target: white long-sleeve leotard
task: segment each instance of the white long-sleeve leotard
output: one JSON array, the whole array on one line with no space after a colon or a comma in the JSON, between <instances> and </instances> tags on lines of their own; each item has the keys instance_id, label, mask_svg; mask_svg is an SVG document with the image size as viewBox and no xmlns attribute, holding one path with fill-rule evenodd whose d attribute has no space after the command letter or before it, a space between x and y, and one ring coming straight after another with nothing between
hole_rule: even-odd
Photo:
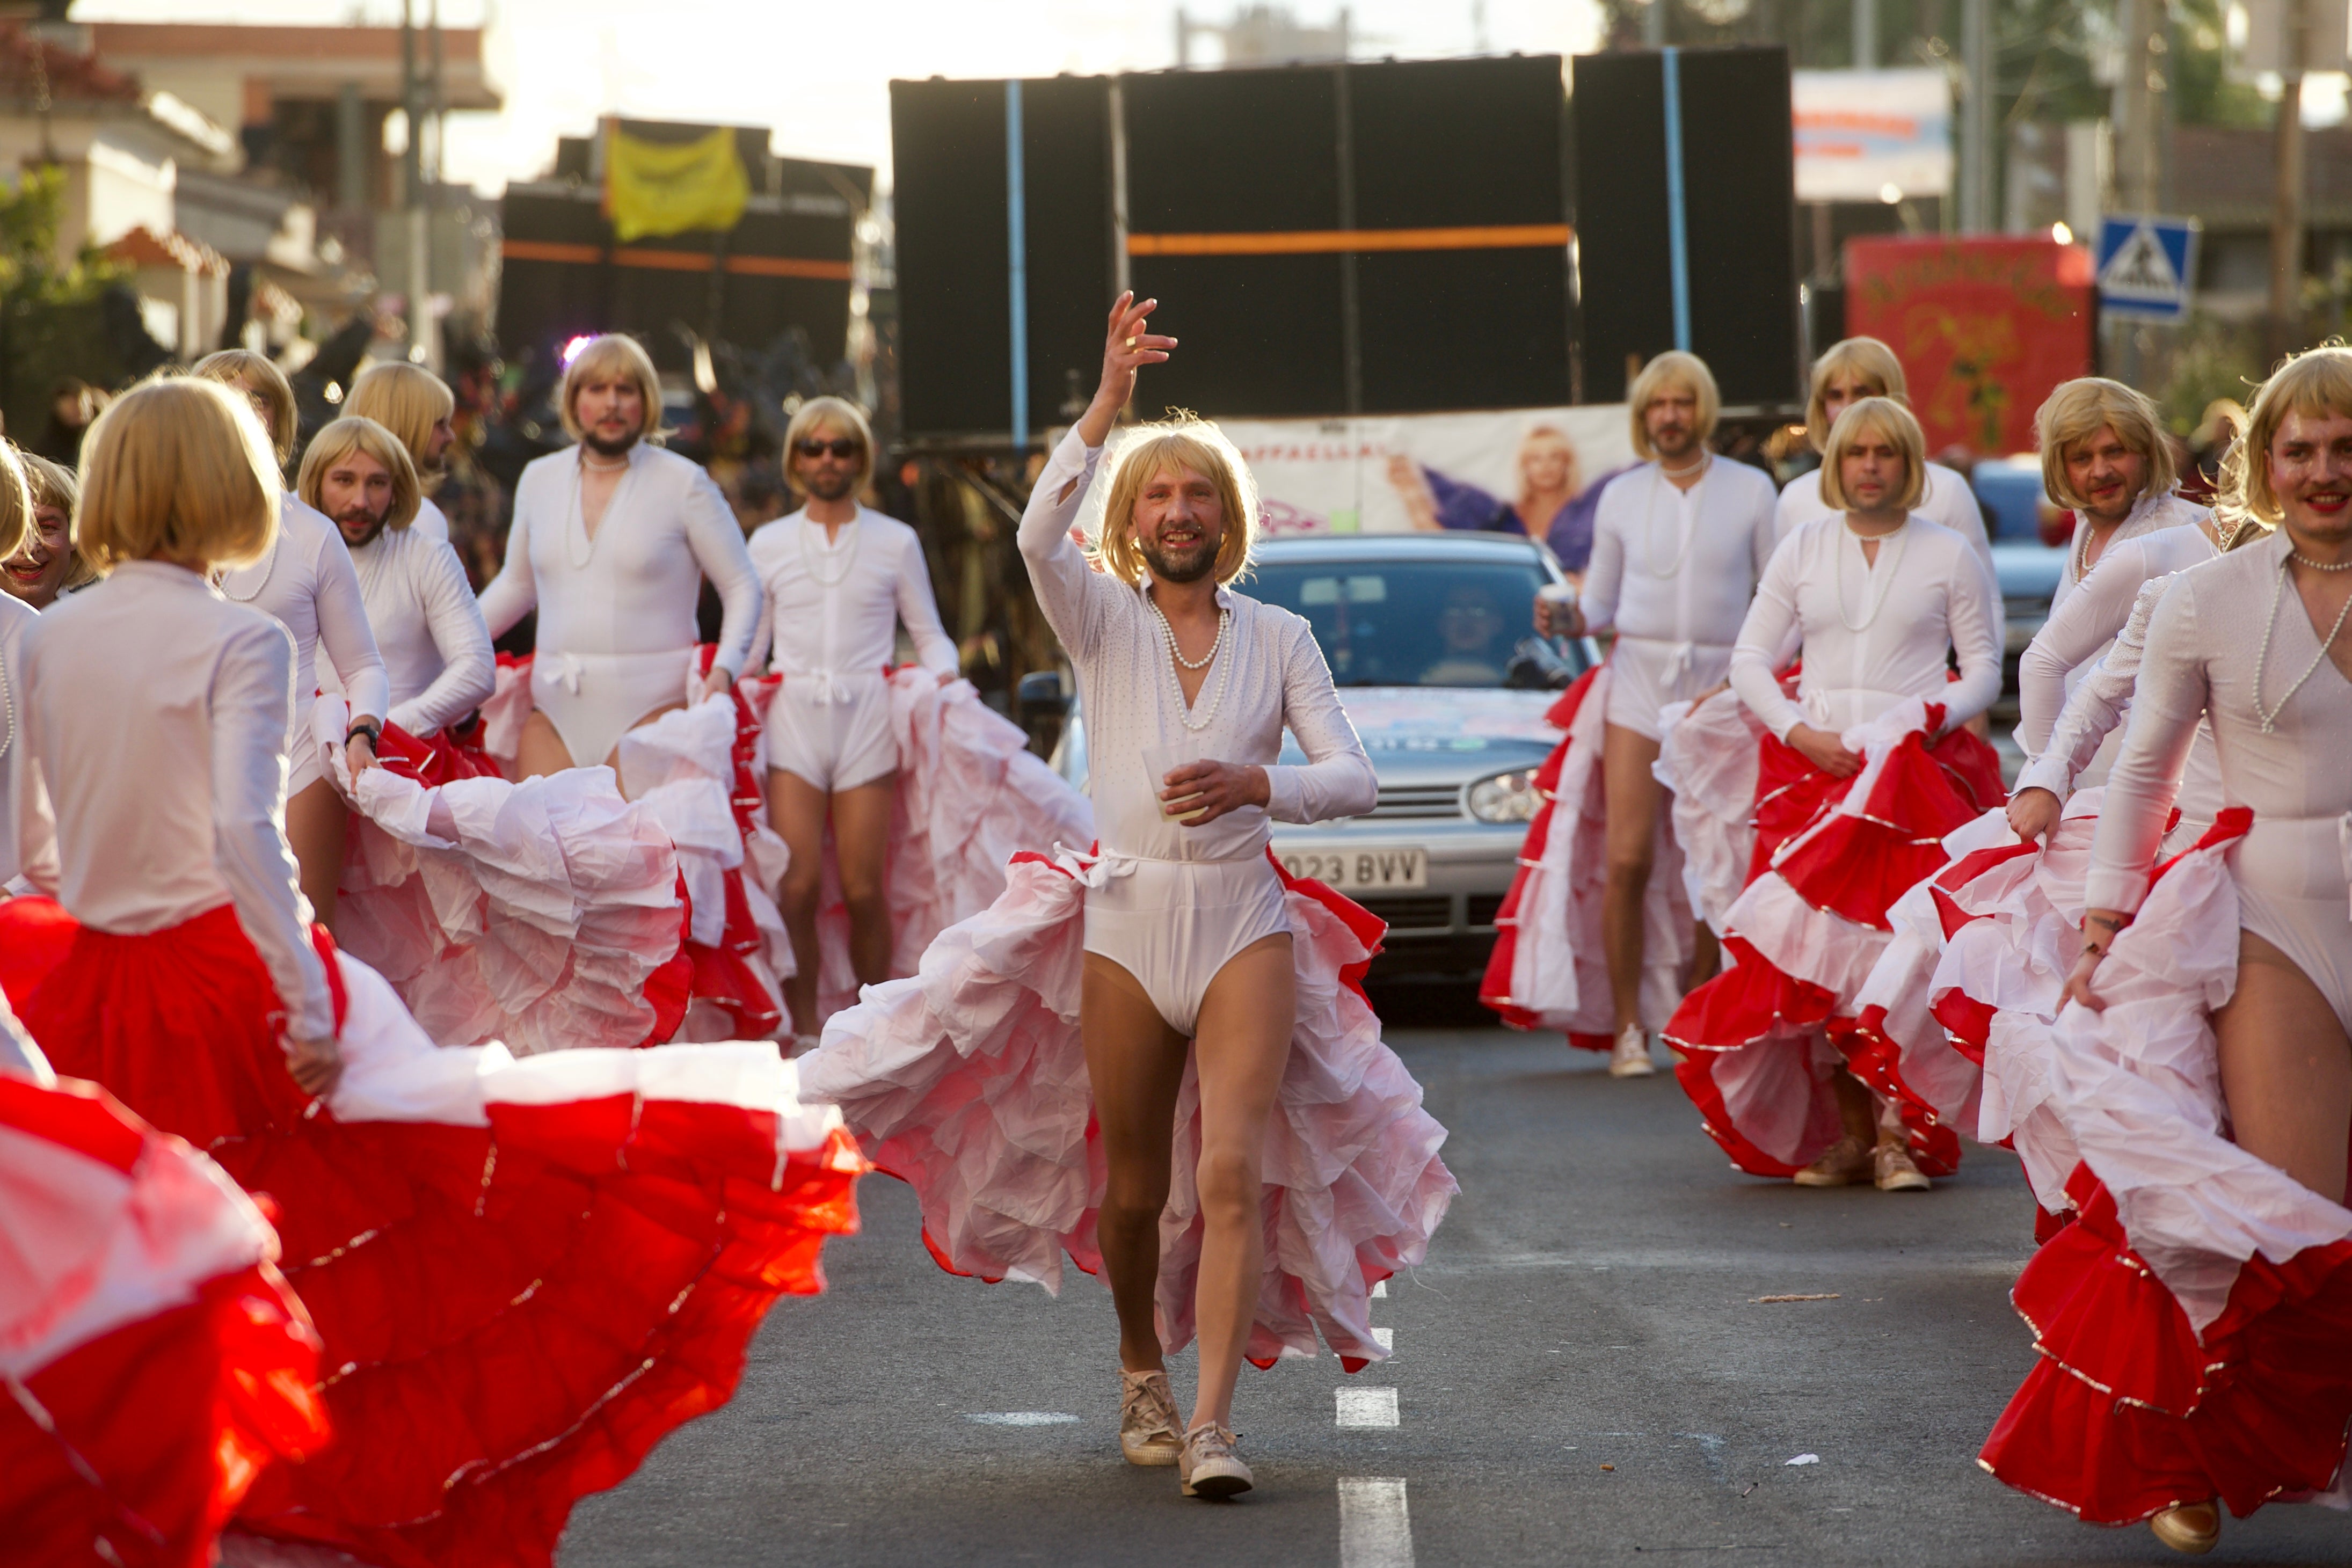
<instances>
[{"instance_id":1,"label":"white long-sleeve leotard","mask_svg":"<svg viewBox=\"0 0 2352 1568\"><path fill-rule=\"evenodd\" d=\"M283 829L288 768L286 740L295 712L295 648L289 629L268 615L226 601L194 573L157 561L121 563L105 581L55 605L25 636L24 740L31 760L18 801L17 826L30 879L84 925L115 934L154 933L231 903L286 1007L289 1031L314 1040L331 1037L334 1024L324 967L306 936L309 916Z\"/></svg>"},{"instance_id":2,"label":"white long-sleeve leotard","mask_svg":"<svg viewBox=\"0 0 2352 1568\"><path fill-rule=\"evenodd\" d=\"M1739 633L1729 668L1732 685L1771 734L1782 739L1800 722L1835 733L1868 720L1906 696L1944 704L1948 729L1986 710L1999 695L2001 676L1992 577L1966 540L1952 531L1914 513L1900 530L1878 540L1877 562L1871 564L1841 513L1799 526L1775 550ZM1797 701L1783 696L1773 671L1793 640L1801 649L1802 667ZM1947 681L1947 649L1958 653L1959 680Z\"/></svg>"},{"instance_id":3,"label":"white long-sleeve leotard","mask_svg":"<svg viewBox=\"0 0 2352 1568\"><path fill-rule=\"evenodd\" d=\"M2031 758L2047 746L2055 722L2077 680L2105 653L2129 618L2142 584L2212 559L2218 552L2202 528L2182 525L2110 542L2082 583L2055 607L2021 658L2019 743Z\"/></svg>"},{"instance_id":4,"label":"white long-sleeve leotard","mask_svg":"<svg viewBox=\"0 0 2352 1568\"><path fill-rule=\"evenodd\" d=\"M355 715L386 718L390 706L388 678L370 626L358 579L336 524L289 493L282 497L278 539L262 561L225 573L219 585L224 597L274 615L293 635L296 651L294 679L300 722L308 717L310 698L319 686L317 655L322 646Z\"/></svg>"},{"instance_id":5,"label":"white long-sleeve leotard","mask_svg":"<svg viewBox=\"0 0 2352 1568\"><path fill-rule=\"evenodd\" d=\"M2352 812L2352 684L2326 654L2285 566L2292 541L2284 530L2182 573L2168 585L2150 622L2123 752L2109 776L2084 895L2087 907L2135 912L2140 907L2200 716L2210 724L2225 803L2252 808L2254 822L2229 860L2239 891L2241 924L2281 947L2329 998L2340 1019L2352 1028L2352 904L2347 904L2347 819ZM2273 726L2264 730L2262 709L2273 710Z\"/></svg>"},{"instance_id":6,"label":"white long-sleeve leotard","mask_svg":"<svg viewBox=\"0 0 2352 1568\"><path fill-rule=\"evenodd\" d=\"M461 564L448 544L411 529L384 532L351 553L369 620L390 681L391 723L418 737L430 737L478 707L495 689L496 664L490 637ZM322 679L322 690L339 689Z\"/></svg>"},{"instance_id":7,"label":"white long-sleeve leotard","mask_svg":"<svg viewBox=\"0 0 2352 1568\"><path fill-rule=\"evenodd\" d=\"M724 607L715 664L737 674L743 671L758 615L760 591L739 525L714 483L699 465L640 441L630 448L628 470L616 486L593 539L587 535L578 501L579 447L551 454L528 465L517 486L514 515L501 572L480 594L480 609L494 639L536 608L535 650L544 654L639 655L684 651L697 643L700 581L709 577Z\"/></svg>"},{"instance_id":8,"label":"white long-sleeve leotard","mask_svg":"<svg viewBox=\"0 0 2352 1568\"><path fill-rule=\"evenodd\" d=\"M24 634L38 618L37 612L13 597L0 593L0 896L5 896L5 884L19 874L19 859L16 848L16 802L26 751L21 736L26 695L21 673L21 650Z\"/></svg>"},{"instance_id":9,"label":"white long-sleeve leotard","mask_svg":"<svg viewBox=\"0 0 2352 1568\"><path fill-rule=\"evenodd\" d=\"M445 543L450 540L450 529L446 515L430 496L420 498L418 512L406 531Z\"/></svg>"},{"instance_id":10,"label":"white long-sleeve leotard","mask_svg":"<svg viewBox=\"0 0 2352 1568\"><path fill-rule=\"evenodd\" d=\"M2211 517L2210 509L2168 492L2141 498L2110 536L2091 567L2095 570L2117 544L2161 530L2204 522ZM2089 521L2078 511L2074 533L2070 537L2060 579L2051 601L2053 614L2088 574L2078 570Z\"/></svg>"},{"instance_id":11,"label":"white long-sleeve leotard","mask_svg":"<svg viewBox=\"0 0 2352 1568\"><path fill-rule=\"evenodd\" d=\"M1344 710L1307 622L1286 611L1221 588L1217 603L1231 612L1231 623L1200 694L1199 709L1216 704L1213 718L1198 733L1185 727L1184 705L1160 625L1142 591L1092 570L1068 532L1102 455L1074 430L1057 446L1039 476L1020 528L1020 545L1041 605L1076 668L1087 724L1090 782L1101 846L1106 852L1164 861L1238 861L1263 853L1275 821L1305 823L1363 813L1376 800L1377 777ZM1269 806L1244 808L1190 829L1164 817L1142 758L1145 747L1196 742L1202 758L1264 768L1269 785ZM1286 726L1310 760L1304 766L1276 766Z\"/></svg>"},{"instance_id":12,"label":"white long-sleeve leotard","mask_svg":"<svg viewBox=\"0 0 2352 1568\"><path fill-rule=\"evenodd\" d=\"M1736 638L1756 586L1775 548L1771 481L1753 466L1717 457L1687 493L1673 486L1652 462L1611 479L1596 507L1592 552L1579 594L1587 631L1671 645L1728 648Z\"/></svg>"},{"instance_id":13,"label":"white long-sleeve leotard","mask_svg":"<svg viewBox=\"0 0 2352 1568\"><path fill-rule=\"evenodd\" d=\"M763 593L746 671L771 670L787 676L833 681L851 674L877 674L893 660L898 624L904 623L923 667L949 676L958 673L961 662L940 622L920 543L914 529L898 520L861 507L854 521L839 528L828 545L824 526L809 521L804 509L764 525L753 533L748 549Z\"/></svg>"}]
</instances>

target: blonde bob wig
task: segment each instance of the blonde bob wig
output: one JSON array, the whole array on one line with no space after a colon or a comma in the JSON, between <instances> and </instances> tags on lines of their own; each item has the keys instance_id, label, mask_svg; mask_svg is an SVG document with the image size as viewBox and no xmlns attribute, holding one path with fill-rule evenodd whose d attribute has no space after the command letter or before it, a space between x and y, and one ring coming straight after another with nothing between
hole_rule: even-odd
<instances>
[{"instance_id":1,"label":"blonde bob wig","mask_svg":"<svg viewBox=\"0 0 2352 1568\"><path fill-rule=\"evenodd\" d=\"M1097 547L1098 557L1111 574L1129 585L1141 583L1149 570L1135 539L1134 512L1143 488L1152 479L1173 469L1195 472L1211 480L1220 498L1223 529L1212 572L1221 586L1239 579L1252 564L1261 503L1255 481L1237 450L1215 425L1185 411L1173 411L1169 419L1131 428L1113 457Z\"/></svg>"},{"instance_id":2,"label":"blonde bob wig","mask_svg":"<svg viewBox=\"0 0 2352 1568\"><path fill-rule=\"evenodd\" d=\"M22 548L32 528L34 506L32 492L20 454L12 443L0 441L0 559L7 559Z\"/></svg>"},{"instance_id":3,"label":"blonde bob wig","mask_svg":"<svg viewBox=\"0 0 2352 1568\"><path fill-rule=\"evenodd\" d=\"M1890 397L1868 397L1847 405L1830 430L1821 471L1820 486L1822 501L1840 513L1854 509L1843 484L1842 465L1844 456L1866 434L1876 433L1895 446L1904 458L1906 477L1899 494L1890 504L1908 512L1918 505L1925 490L1925 435L1917 421L1906 405Z\"/></svg>"},{"instance_id":4,"label":"blonde bob wig","mask_svg":"<svg viewBox=\"0 0 2352 1568\"><path fill-rule=\"evenodd\" d=\"M1720 409L1720 393L1710 370L1696 355L1678 350L1664 351L1646 362L1628 392L1633 447L1644 461L1658 456L1648 437L1645 416L1648 407L1670 386L1689 392L1696 405L1697 438L1702 444L1713 437Z\"/></svg>"},{"instance_id":5,"label":"blonde bob wig","mask_svg":"<svg viewBox=\"0 0 2352 1568\"><path fill-rule=\"evenodd\" d=\"M456 407L453 391L428 369L404 361L388 361L369 368L355 380L342 405L344 415L367 419L387 430L407 450L422 486L427 491L436 486L441 475L436 465L428 477L425 454L436 424L452 418Z\"/></svg>"},{"instance_id":6,"label":"blonde bob wig","mask_svg":"<svg viewBox=\"0 0 2352 1568\"><path fill-rule=\"evenodd\" d=\"M870 484L876 466L876 444L866 417L856 405L842 398L829 395L807 400L791 418L784 438L785 473L795 493L803 491L795 468L798 443L831 424L856 441L860 448L859 469L851 495L861 495Z\"/></svg>"},{"instance_id":7,"label":"blonde bob wig","mask_svg":"<svg viewBox=\"0 0 2352 1568\"><path fill-rule=\"evenodd\" d=\"M232 386L260 396L269 407L266 428L280 469L290 460L298 436L299 422L295 395L287 376L271 359L251 350L223 350L201 359L189 372L195 377Z\"/></svg>"},{"instance_id":8,"label":"blonde bob wig","mask_svg":"<svg viewBox=\"0 0 2352 1568\"><path fill-rule=\"evenodd\" d=\"M2270 450L2288 414L2352 416L2352 350L2338 342L2318 347L2285 360L2259 388L2248 415L2245 433L2225 459L2217 513L2239 513L2273 528L2283 515L2270 473Z\"/></svg>"},{"instance_id":9,"label":"blonde bob wig","mask_svg":"<svg viewBox=\"0 0 2352 1568\"><path fill-rule=\"evenodd\" d=\"M236 393L218 381L191 377L150 379L111 403L91 425L83 447L80 543L89 559L104 570L125 560L156 559L196 568L236 567L262 559L277 539L282 491L280 476L262 428Z\"/></svg>"},{"instance_id":10,"label":"blonde bob wig","mask_svg":"<svg viewBox=\"0 0 2352 1568\"><path fill-rule=\"evenodd\" d=\"M76 590L96 580L100 574L89 559L79 538L80 486L74 471L51 460L9 444L10 453L22 466L34 514L45 507L63 513L73 558L60 586L62 592Z\"/></svg>"},{"instance_id":11,"label":"blonde bob wig","mask_svg":"<svg viewBox=\"0 0 2352 1568\"><path fill-rule=\"evenodd\" d=\"M576 415L576 402L581 389L593 380L632 382L637 386L642 399L644 424L642 439L657 445L669 433L661 426L663 402L657 371L646 350L626 334L610 333L595 337L583 346L564 371L560 391L559 406L562 429L576 442L583 440L585 433Z\"/></svg>"},{"instance_id":12,"label":"blonde bob wig","mask_svg":"<svg viewBox=\"0 0 2352 1568\"><path fill-rule=\"evenodd\" d=\"M409 528L420 508L422 494L417 473L404 444L389 429L369 417L347 416L327 424L312 438L300 466L296 492L307 505L333 519L323 501L323 486L329 472L356 451L368 455L388 471L392 485L392 500L383 527L394 532Z\"/></svg>"},{"instance_id":13,"label":"blonde bob wig","mask_svg":"<svg viewBox=\"0 0 2352 1568\"><path fill-rule=\"evenodd\" d=\"M2094 437L2102 427L2111 428L2123 444L2145 458L2145 480L2134 502L2171 491L2179 474L2171 443L2164 436L2157 406L2138 391L2106 378L2084 377L2059 384L2035 414L2035 429L2046 493L2060 506L2082 510L2088 503L2066 481L2066 449Z\"/></svg>"},{"instance_id":14,"label":"blonde bob wig","mask_svg":"<svg viewBox=\"0 0 2352 1568\"><path fill-rule=\"evenodd\" d=\"M1907 381L1899 360L1889 346L1876 338L1859 336L1835 342L1817 359L1811 370L1805 423L1809 438L1816 452L1825 450L1831 422L1826 410L1826 397L1832 383L1841 378L1861 384L1864 395L1890 398L1908 405Z\"/></svg>"}]
</instances>

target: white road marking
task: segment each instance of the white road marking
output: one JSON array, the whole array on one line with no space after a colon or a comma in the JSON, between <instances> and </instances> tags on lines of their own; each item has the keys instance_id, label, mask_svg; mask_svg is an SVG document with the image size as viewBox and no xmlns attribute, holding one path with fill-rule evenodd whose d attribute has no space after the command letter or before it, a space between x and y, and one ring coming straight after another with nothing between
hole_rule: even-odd
<instances>
[{"instance_id":1,"label":"white road marking","mask_svg":"<svg viewBox=\"0 0 2352 1568\"><path fill-rule=\"evenodd\" d=\"M1387 1281L1385 1280L1375 1282L1371 1289L1370 1295L1372 1299L1384 1299L1389 1295Z\"/></svg>"},{"instance_id":2,"label":"white road marking","mask_svg":"<svg viewBox=\"0 0 2352 1568\"><path fill-rule=\"evenodd\" d=\"M965 1419L979 1424L1011 1427L1035 1427L1076 1423L1080 1418L1074 1414L1031 1411L969 1413Z\"/></svg>"},{"instance_id":3,"label":"white road marking","mask_svg":"<svg viewBox=\"0 0 2352 1568\"><path fill-rule=\"evenodd\" d=\"M1393 1351L1393 1329L1386 1326L1373 1326L1370 1331L1376 1343L1384 1350Z\"/></svg>"},{"instance_id":4,"label":"white road marking","mask_svg":"<svg viewBox=\"0 0 2352 1568\"><path fill-rule=\"evenodd\" d=\"M1340 1568L1413 1568L1414 1562L1407 1500L1407 1483L1402 1478L1339 1478L1339 1482Z\"/></svg>"},{"instance_id":5,"label":"white road marking","mask_svg":"<svg viewBox=\"0 0 2352 1568\"><path fill-rule=\"evenodd\" d=\"M1397 1427L1401 1425L1397 1388L1382 1386L1343 1386L1336 1389L1336 1425L1340 1427Z\"/></svg>"}]
</instances>

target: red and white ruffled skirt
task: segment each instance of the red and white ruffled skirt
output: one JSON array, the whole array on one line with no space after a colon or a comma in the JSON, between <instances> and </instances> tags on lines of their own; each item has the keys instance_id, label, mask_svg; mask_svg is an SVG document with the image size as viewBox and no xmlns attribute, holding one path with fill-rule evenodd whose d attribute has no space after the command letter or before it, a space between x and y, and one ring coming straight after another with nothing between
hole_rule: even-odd
<instances>
[{"instance_id":1,"label":"red and white ruffled skirt","mask_svg":"<svg viewBox=\"0 0 2352 1568\"><path fill-rule=\"evenodd\" d=\"M2241 909L2228 859L2252 816L2231 809L2193 849L2162 868L2134 924L2117 936L2097 974L2105 1012L2069 1006L2058 1018L2049 1065L2050 1098L2082 1152L2068 1186L2079 1217L2031 1259L2012 1295L2042 1356L1988 1439L1979 1461L2000 1479L2097 1523L2131 1523L2172 1505L2218 1499L2241 1517L2267 1502L2320 1494L2338 1506L2352 1504L2344 1472L2352 1393L2352 1215L2228 1140L2211 1015L2235 990Z\"/></svg>"},{"instance_id":2,"label":"red and white ruffled skirt","mask_svg":"<svg viewBox=\"0 0 2352 1568\"><path fill-rule=\"evenodd\" d=\"M770 1044L560 1051L518 1061L501 1047L439 1049L423 1035L380 976L323 944L338 994L343 1077L326 1102L306 1098L285 1071L269 977L227 905L165 931L131 937L83 929L46 977L10 966L27 1027L60 1072L97 1081L154 1124L207 1149L240 1186L276 1204L286 1272L322 1339L323 1396L336 1440L299 1467L273 1466L244 1498L238 1529L334 1547L397 1568L546 1563L577 1498L616 1483L673 1427L730 1397L750 1338L778 1293L817 1291L823 1239L855 1226L851 1185L863 1166L835 1113L800 1106L793 1071ZM0 949L19 922L55 921L54 906L23 899L0 905Z\"/></svg>"},{"instance_id":3,"label":"red and white ruffled skirt","mask_svg":"<svg viewBox=\"0 0 2352 1568\"><path fill-rule=\"evenodd\" d=\"M927 1245L944 1269L985 1280L1023 1279L1058 1291L1065 1251L1086 1272L1099 1270L1095 1222L1106 1182L1078 1025L1087 858L1062 851L1058 861L1024 852L1007 869L1007 890L987 910L944 931L923 956L918 976L869 988L858 1005L832 1018L822 1047L801 1060L803 1093L839 1105L881 1169L910 1182L921 1201ZM1297 967L1299 1014L1264 1155L1266 1265L1246 1354L1258 1364L1317 1353L1318 1332L1350 1371L1386 1355L1368 1323L1370 1287L1421 1260L1457 1187L1437 1153L1446 1132L1423 1110L1421 1089L1385 1042L1360 985L1383 930L1377 919L1327 887L1283 876ZM1189 1064L1175 1113L1171 1194L1163 1217L1157 1310L1160 1339L1171 1353L1192 1341L1202 1223L1195 1182L1200 1109L1197 1079Z\"/></svg>"},{"instance_id":4,"label":"red and white ruffled skirt","mask_svg":"<svg viewBox=\"0 0 2352 1568\"><path fill-rule=\"evenodd\" d=\"M1607 662L1579 679L1547 713L1547 722L1568 732L1538 770L1536 782L1543 799L1518 853L1518 870L1496 915L1498 934L1481 988L1481 1000L1515 1028L1561 1030L1574 1047L1606 1051L1613 1044L1614 1008L1601 939L1601 904L1606 878L1602 736L1615 665ZM1692 953L1693 920L1674 825L1662 811L1654 831L1653 869L1644 903L1644 961L1638 1010L1644 1029L1663 1029L1679 1001Z\"/></svg>"},{"instance_id":5,"label":"red and white ruffled skirt","mask_svg":"<svg viewBox=\"0 0 2352 1568\"><path fill-rule=\"evenodd\" d=\"M1909 697L1842 738L1866 761L1853 779L1837 779L1769 736L1759 755L1755 809L1756 841L1750 883L1727 914L1727 970L1686 997L1666 1030L1667 1041L1684 1055L1675 1075L1737 1167L1759 1176L1790 1176L1827 1151L1843 1134L1831 1080L1849 1061L1866 1071L1868 1039L1856 1030L1861 989L1893 937L1888 914L1903 893L1946 863L1942 839L2005 800L1996 754L1965 729L1926 741L1942 721L1941 706ZM1907 1100L1901 1104L1913 1157L1931 1176L1955 1169L1960 1151L1952 1130Z\"/></svg>"},{"instance_id":6,"label":"red and white ruffled skirt","mask_svg":"<svg viewBox=\"0 0 2352 1568\"><path fill-rule=\"evenodd\" d=\"M319 1339L277 1268L278 1240L262 1211L208 1158L130 1113L96 1085L71 1080L47 1085L0 1071L0 1538L9 1560L29 1563L115 1563L131 1568L199 1568L213 1561L215 1539L266 1467L316 1453L329 1438L325 1406L318 1392Z\"/></svg>"}]
</instances>

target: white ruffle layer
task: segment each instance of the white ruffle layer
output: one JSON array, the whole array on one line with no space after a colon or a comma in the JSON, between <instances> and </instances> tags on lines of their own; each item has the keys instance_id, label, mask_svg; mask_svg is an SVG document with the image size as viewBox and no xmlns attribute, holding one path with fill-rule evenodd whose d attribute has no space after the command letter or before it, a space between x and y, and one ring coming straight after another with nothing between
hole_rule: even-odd
<instances>
[{"instance_id":1,"label":"white ruffle layer","mask_svg":"<svg viewBox=\"0 0 2352 1568\"><path fill-rule=\"evenodd\" d=\"M1754 817L1763 727L1738 695L1725 692L1693 708L1689 703L1675 703L1662 710L1662 747L1653 772L1672 794L1672 830L1680 852L1687 902L1719 936L1728 929L1728 911L1745 887L1754 850Z\"/></svg>"},{"instance_id":2,"label":"white ruffle layer","mask_svg":"<svg viewBox=\"0 0 2352 1568\"><path fill-rule=\"evenodd\" d=\"M1078 1028L1086 861L1068 855L1060 866L1026 855L1008 868L1006 892L986 910L947 929L924 955L917 977L868 988L860 1004L832 1018L822 1048L802 1060L803 1093L839 1104L879 1166L916 1186L930 1245L949 1269L986 1279L1024 1279L1058 1291L1065 1251L1090 1273L1100 1267L1093 1232L1106 1173L1090 1131L1092 1101ZM1340 975L1370 953L1328 905L1295 888L1287 896L1297 961L1299 1018L1264 1152L1266 1260L1248 1356L1314 1355L1318 1333L1340 1356L1368 1362L1386 1356L1368 1322L1370 1285L1420 1261L1457 1187L1437 1154L1446 1133L1422 1107L1421 1088L1381 1038L1377 1017ZM1193 1300L1202 1228L1195 1179L1200 1110L1197 1081L1189 1064L1175 1113L1171 1195L1162 1218L1158 1313L1161 1341L1172 1352L1194 1337Z\"/></svg>"}]
</instances>

